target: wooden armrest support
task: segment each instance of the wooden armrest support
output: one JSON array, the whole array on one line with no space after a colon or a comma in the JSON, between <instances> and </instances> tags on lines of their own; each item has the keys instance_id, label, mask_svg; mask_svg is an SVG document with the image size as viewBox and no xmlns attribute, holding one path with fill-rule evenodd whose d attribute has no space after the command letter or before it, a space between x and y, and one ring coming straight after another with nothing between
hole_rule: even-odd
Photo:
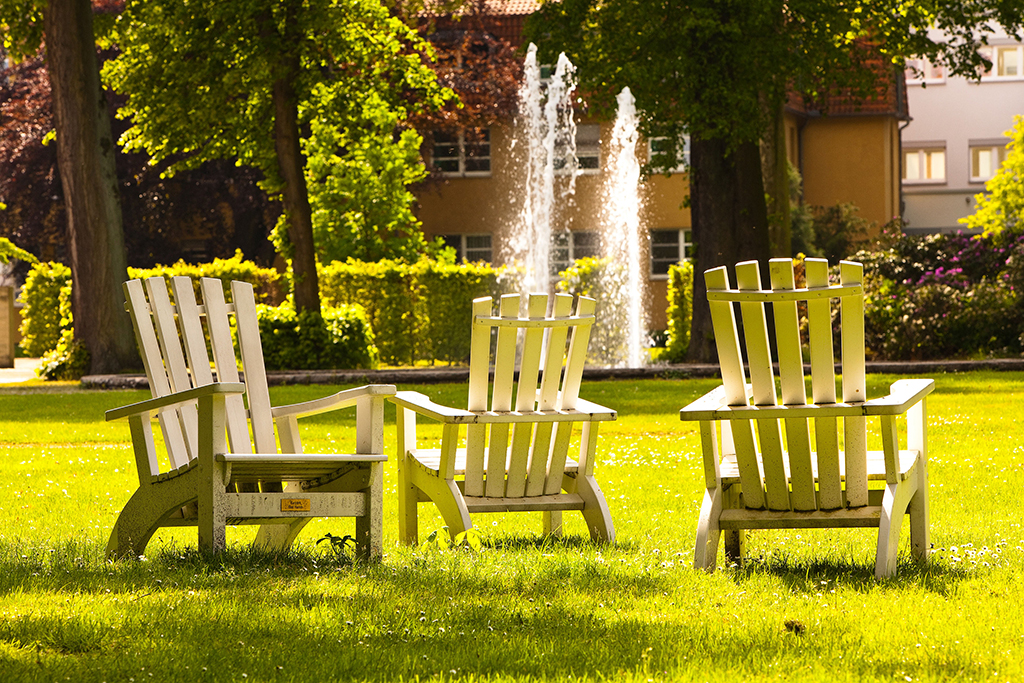
<instances>
[{"instance_id":1,"label":"wooden armrest support","mask_svg":"<svg viewBox=\"0 0 1024 683\"><path fill-rule=\"evenodd\" d=\"M395 392L388 400L400 407L410 409L417 413L441 422L458 424L465 423L473 423L478 421L477 414L469 411L448 407L434 402L424 395L418 392L408 391Z\"/></svg>"},{"instance_id":2,"label":"wooden armrest support","mask_svg":"<svg viewBox=\"0 0 1024 683\"><path fill-rule=\"evenodd\" d=\"M272 408L271 414L274 419L282 417L304 417L323 413L355 405L360 398L367 396L393 396L397 393L395 385L374 384L342 391L326 397L305 402Z\"/></svg>"},{"instance_id":3,"label":"wooden armrest support","mask_svg":"<svg viewBox=\"0 0 1024 683\"><path fill-rule=\"evenodd\" d=\"M890 385L890 395L883 398L871 400L864 403L864 414L869 416L890 415L899 415L905 413L912 406L917 403L934 390L934 379L902 379Z\"/></svg>"},{"instance_id":4,"label":"wooden armrest support","mask_svg":"<svg viewBox=\"0 0 1024 683\"><path fill-rule=\"evenodd\" d=\"M902 414L934 389L934 381L929 379L908 379L895 382L891 387L889 396L861 403L844 403L809 405L773 406L724 406L725 397L724 388L719 387L680 410L680 419L686 421L733 420L799 418L877 416Z\"/></svg>"},{"instance_id":5,"label":"wooden armrest support","mask_svg":"<svg viewBox=\"0 0 1024 683\"><path fill-rule=\"evenodd\" d=\"M151 399L119 408L110 410L105 413L105 420L111 421L125 418L141 414L169 408L185 403L191 402L205 396L221 394L225 395L245 393L245 385L241 383L222 382L224 383L214 383Z\"/></svg>"}]
</instances>

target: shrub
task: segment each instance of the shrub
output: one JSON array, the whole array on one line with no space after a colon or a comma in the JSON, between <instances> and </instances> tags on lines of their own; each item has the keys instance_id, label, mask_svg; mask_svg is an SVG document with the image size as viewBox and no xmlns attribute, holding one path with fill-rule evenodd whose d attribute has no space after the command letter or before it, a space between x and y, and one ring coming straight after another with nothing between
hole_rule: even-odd
<instances>
[{"instance_id":1,"label":"shrub","mask_svg":"<svg viewBox=\"0 0 1024 683\"><path fill-rule=\"evenodd\" d=\"M216 259L211 263L189 264L181 260L171 266L159 265L149 269L128 268L129 277L142 279L158 276L162 276L169 280L175 276L186 276L192 278L198 295L198 279L205 277L222 279L227 296L231 281L236 280L252 284L257 303L275 303L283 299L281 292L281 275L272 268L262 268L253 262L244 260L240 249L230 259Z\"/></svg>"},{"instance_id":2,"label":"shrub","mask_svg":"<svg viewBox=\"0 0 1024 683\"><path fill-rule=\"evenodd\" d=\"M90 356L85 344L74 338L71 296L72 286L70 278L60 290L59 295L60 335L55 347L42 355L40 367L36 373L45 380L71 381L80 379L88 370L90 365Z\"/></svg>"},{"instance_id":3,"label":"shrub","mask_svg":"<svg viewBox=\"0 0 1024 683\"><path fill-rule=\"evenodd\" d=\"M419 301L416 307L421 324L421 342L416 349L418 357L449 362L468 362L470 355L472 300L484 296L496 296L499 292L499 271L488 265L467 263L458 265L444 262L422 260L413 269Z\"/></svg>"},{"instance_id":4,"label":"shrub","mask_svg":"<svg viewBox=\"0 0 1024 683\"><path fill-rule=\"evenodd\" d=\"M887 249L857 254L853 259L865 262L865 341L869 355L889 359L927 359L1019 354L1024 346L1021 334L1024 330L1024 236L976 236L952 234L921 237L901 236Z\"/></svg>"},{"instance_id":5,"label":"shrub","mask_svg":"<svg viewBox=\"0 0 1024 683\"><path fill-rule=\"evenodd\" d=\"M625 269L610 258L587 258L580 259L560 274L560 281L556 284L557 291L579 296L586 296L596 299L595 313L596 319L591 335L588 351L588 361L602 365L618 365L628 360L628 332L629 326Z\"/></svg>"},{"instance_id":6,"label":"shrub","mask_svg":"<svg viewBox=\"0 0 1024 683\"><path fill-rule=\"evenodd\" d=\"M350 260L343 262L335 262L321 268L319 275L322 302L327 306L359 305L364 309L367 320L377 340L381 360L387 364L411 364L415 358L416 341L420 333L420 321L417 316L418 287L411 267L403 262L388 260L373 263Z\"/></svg>"},{"instance_id":7,"label":"shrub","mask_svg":"<svg viewBox=\"0 0 1024 683\"><path fill-rule=\"evenodd\" d=\"M291 305L286 303L276 307L261 304L256 307L266 370L304 369L373 368L377 366L378 358L373 335L362 308L357 306L324 307L321 314L307 311L297 314Z\"/></svg>"},{"instance_id":8,"label":"shrub","mask_svg":"<svg viewBox=\"0 0 1024 683\"><path fill-rule=\"evenodd\" d=\"M24 306L20 331L22 338L19 346L28 357L41 357L57 347L62 335L62 320L60 300L61 291L65 286L70 287L71 279L71 269L61 263L51 262L41 262L32 266L27 275L19 300Z\"/></svg>"},{"instance_id":9,"label":"shrub","mask_svg":"<svg viewBox=\"0 0 1024 683\"><path fill-rule=\"evenodd\" d=\"M668 344L662 358L671 363L677 363L685 360L689 345L693 305L693 264L687 260L670 266L668 276L667 312L668 322Z\"/></svg>"}]
</instances>

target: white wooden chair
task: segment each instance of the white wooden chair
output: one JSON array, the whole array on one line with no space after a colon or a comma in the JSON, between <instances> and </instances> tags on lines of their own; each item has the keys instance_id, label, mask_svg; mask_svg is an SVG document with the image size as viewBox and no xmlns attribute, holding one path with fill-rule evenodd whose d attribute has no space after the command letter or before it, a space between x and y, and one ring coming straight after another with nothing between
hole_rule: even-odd
<instances>
[{"instance_id":1,"label":"white wooden chair","mask_svg":"<svg viewBox=\"0 0 1024 683\"><path fill-rule=\"evenodd\" d=\"M493 314L491 297L473 300L468 410L439 406L420 393L404 391L389 399L397 404L399 463L399 533L403 542L418 542L417 506L420 501L434 501L453 537L472 527L470 512L543 511L545 533L560 535L562 510L581 510L593 539L614 542L614 529L609 510L593 472L599 421L616 419L615 411L577 398L594 314L595 300L581 297L573 314L571 295L554 296L553 311L548 315L548 295L532 294L526 300L526 317L520 317L520 295L501 296L498 315ZM417 445L416 414L442 423L440 449L423 449ZM578 461L567 457L574 423L582 423L581 442ZM497 328L493 357L493 382L488 403L492 329ZM465 447L459 448L460 429L465 425Z\"/></svg>"},{"instance_id":2,"label":"white wooden chair","mask_svg":"<svg viewBox=\"0 0 1024 683\"><path fill-rule=\"evenodd\" d=\"M384 398L396 392L392 385L374 385L343 391L329 397L291 406L271 407L252 287L243 281L230 283L232 303L226 303L222 281L205 277L200 283L203 303L199 306L190 277L172 278L173 304L163 277L125 282L126 306L131 316L154 399L106 412L107 420L129 419L140 485L117 519L107 546L108 557L142 553L154 532L160 527L198 525L200 548L216 551L224 549L226 524L261 524L255 542L276 549L287 549L304 525L313 517L356 517L356 555L370 559L380 557L382 521L383 419ZM354 454L304 454L296 418L356 405L357 434ZM167 458L159 456L152 431L152 417L159 418ZM229 317L233 313L244 380L240 379ZM214 359L211 365L203 319ZM274 425L284 453L278 453Z\"/></svg>"},{"instance_id":3,"label":"white wooden chair","mask_svg":"<svg viewBox=\"0 0 1024 683\"><path fill-rule=\"evenodd\" d=\"M841 284L829 285L827 260L805 260L807 287L796 289L791 259L770 260L771 290L762 290L757 261L736 265L737 289L730 288L725 266L704 273L724 384L680 411L682 419L699 421L706 487L697 530L694 566L714 571L720 532L725 531L727 557L742 558L745 529L855 527L878 527L875 577L888 576L895 570L900 527L905 512L909 512L912 555L924 560L929 546L927 490L926 397L935 387L931 379L900 380L891 385L889 396L866 401L863 325L864 310L861 263L841 262ZM841 315L842 402L837 401L830 301L838 297ZM812 396L807 402L797 303L806 301ZM766 319L769 303L773 313L782 400L776 395ZM882 451L867 451L867 417L879 417ZM739 303L750 377L747 385L733 305ZM907 414L907 447L900 450L897 434L897 416ZM840 450L840 417L844 450Z\"/></svg>"}]
</instances>

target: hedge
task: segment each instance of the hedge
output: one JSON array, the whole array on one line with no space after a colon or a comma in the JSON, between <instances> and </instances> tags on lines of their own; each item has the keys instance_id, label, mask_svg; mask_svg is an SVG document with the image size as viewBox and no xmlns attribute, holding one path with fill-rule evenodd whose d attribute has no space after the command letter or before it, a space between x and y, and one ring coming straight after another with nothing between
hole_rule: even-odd
<instances>
[{"instance_id":1,"label":"hedge","mask_svg":"<svg viewBox=\"0 0 1024 683\"><path fill-rule=\"evenodd\" d=\"M668 276L667 308L668 328L667 348L661 358L671 363L679 363L685 361L689 346L693 306L693 264L687 260L670 266Z\"/></svg>"},{"instance_id":2,"label":"hedge","mask_svg":"<svg viewBox=\"0 0 1024 683\"><path fill-rule=\"evenodd\" d=\"M320 315L307 311L297 314L291 304L286 303L276 307L261 304L256 307L266 370L308 370L346 368L375 368L378 364L378 354L371 329L363 309L358 306L324 307Z\"/></svg>"},{"instance_id":3,"label":"hedge","mask_svg":"<svg viewBox=\"0 0 1024 683\"><path fill-rule=\"evenodd\" d=\"M41 357L56 348L63 330L60 302L61 290L66 286L70 286L72 276L70 268L58 262L41 262L33 265L29 271L19 297L19 302L23 304L22 321L19 328L22 338L19 346L28 357ZM70 328L70 319L64 324Z\"/></svg>"},{"instance_id":4,"label":"hedge","mask_svg":"<svg viewBox=\"0 0 1024 683\"><path fill-rule=\"evenodd\" d=\"M428 361L467 362L469 357L471 326L471 301L479 296L495 296L518 289L515 270L478 264L455 264L424 259L412 264L397 261L363 262L350 259L345 262L332 262L319 270L321 298L325 305L359 305L364 309L373 332L382 362L391 365Z\"/></svg>"}]
</instances>

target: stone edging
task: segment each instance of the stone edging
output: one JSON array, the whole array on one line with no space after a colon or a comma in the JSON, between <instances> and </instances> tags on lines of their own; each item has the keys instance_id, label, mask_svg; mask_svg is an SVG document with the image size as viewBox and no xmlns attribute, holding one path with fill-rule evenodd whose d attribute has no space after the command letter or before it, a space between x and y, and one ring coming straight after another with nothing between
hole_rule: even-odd
<instances>
[{"instance_id":1,"label":"stone edging","mask_svg":"<svg viewBox=\"0 0 1024 683\"><path fill-rule=\"evenodd\" d=\"M268 384L275 385L320 384L415 384L460 383L468 381L468 367L449 368L413 368L374 370L332 370L268 372ZM975 361L890 361L870 362L866 364L866 372L902 375L913 375L982 370L1007 371L1024 371L1024 359L995 359ZM678 379L719 377L718 364L676 364L636 368L588 368L584 370L584 377L591 380L614 379ZM92 375L81 378L82 388L105 389L148 389L148 382L144 375Z\"/></svg>"}]
</instances>

